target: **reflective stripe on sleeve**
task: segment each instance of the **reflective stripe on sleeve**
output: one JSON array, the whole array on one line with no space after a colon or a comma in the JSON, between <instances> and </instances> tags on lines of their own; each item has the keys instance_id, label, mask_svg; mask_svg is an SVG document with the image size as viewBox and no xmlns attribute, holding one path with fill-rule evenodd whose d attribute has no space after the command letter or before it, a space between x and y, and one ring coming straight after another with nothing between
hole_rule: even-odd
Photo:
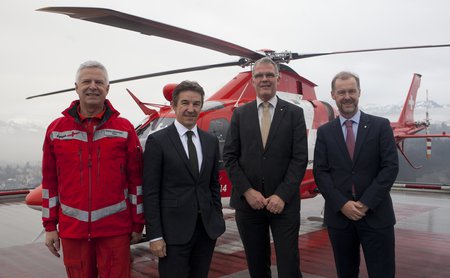
<instances>
[{"instance_id":1,"label":"reflective stripe on sleeve","mask_svg":"<svg viewBox=\"0 0 450 278\"><path fill-rule=\"evenodd\" d=\"M132 194L129 195L129 201L132 203L130 204L137 205L137 196Z\"/></svg>"},{"instance_id":2,"label":"reflective stripe on sleeve","mask_svg":"<svg viewBox=\"0 0 450 278\"><path fill-rule=\"evenodd\" d=\"M49 190L47 189L42 189L42 198L48 200L48 208L52 208L59 204L59 197L57 196L55 196L51 198L49 198Z\"/></svg>"},{"instance_id":3,"label":"reflective stripe on sleeve","mask_svg":"<svg viewBox=\"0 0 450 278\"><path fill-rule=\"evenodd\" d=\"M49 208L52 208L56 206L59 202L59 198L60 197L56 196L49 199Z\"/></svg>"},{"instance_id":4,"label":"reflective stripe on sleeve","mask_svg":"<svg viewBox=\"0 0 450 278\"><path fill-rule=\"evenodd\" d=\"M136 208L137 212L135 213L139 214L142 214L143 212L143 204L141 203L142 204L138 204Z\"/></svg>"},{"instance_id":5,"label":"reflective stripe on sleeve","mask_svg":"<svg viewBox=\"0 0 450 278\"><path fill-rule=\"evenodd\" d=\"M136 195L132 194L129 194L128 197L129 200L132 205L136 206L136 214L140 214L143 213L143 205L142 203L138 204L138 196L142 196L142 186L137 186L137 193Z\"/></svg>"},{"instance_id":6,"label":"reflective stripe on sleeve","mask_svg":"<svg viewBox=\"0 0 450 278\"><path fill-rule=\"evenodd\" d=\"M49 218L49 213L50 215L49 210L48 208L44 208L43 206L42 211L42 217L45 218Z\"/></svg>"},{"instance_id":7,"label":"reflective stripe on sleeve","mask_svg":"<svg viewBox=\"0 0 450 278\"><path fill-rule=\"evenodd\" d=\"M42 198L44 199L48 199L49 197L49 190L47 189L42 189Z\"/></svg>"},{"instance_id":8,"label":"reflective stripe on sleeve","mask_svg":"<svg viewBox=\"0 0 450 278\"><path fill-rule=\"evenodd\" d=\"M137 186L137 194L138 196L142 196L143 194L143 190L142 185L138 185L140 186Z\"/></svg>"}]
</instances>

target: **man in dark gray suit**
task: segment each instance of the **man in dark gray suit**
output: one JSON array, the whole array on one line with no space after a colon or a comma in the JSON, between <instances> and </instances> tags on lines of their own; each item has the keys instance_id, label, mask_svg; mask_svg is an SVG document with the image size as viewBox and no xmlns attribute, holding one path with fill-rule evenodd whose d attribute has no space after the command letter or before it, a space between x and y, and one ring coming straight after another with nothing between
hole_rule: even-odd
<instances>
[{"instance_id":1,"label":"man in dark gray suit","mask_svg":"<svg viewBox=\"0 0 450 278\"><path fill-rule=\"evenodd\" d=\"M280 76L277 65L269 58L262 58L254 64L252 82L257 95L257 99L236 109L233 114L224 149L224 158L227 171L232 183L232 190L230 205L236 210L235 215L238 228L244 247L251 277L259 278L270 277L271 253L269 229L272 233L277 260L278 277L301 277L299 262L298 237L300 222L300 204L299 187L307 166L307 138L303 110L299 107L280 99L276 95L277 87L280 80Z\"/></svg>"},{"instance_id":2,"label":"man in dark gray suit","mask_svg":"<svg viewBox=\"0 0 450 278\"><path fill-rule=\"evenodd\" d=\"M184 277L201 278L207 278L216 240L225 230L220 197L220 186L218 180L219 147L217 138L203 131L197 127L196 122L203 104L204 94L203 88L196 82L184 81L174 88L172 106L176 116L174 124L150 135L147 140L144 155L143 184L144 198L144 210L146 222L146 231L150 241L150 250L154 255L159 257L159 273L162 278Z\"/></svg>"},{"instance_id":3,"label":"man in dark gray suit","mask_svg":"<svg viewBox=\"0 0 450 278\"><path fill-rule=\"evenodd\" d=\"M333 248L338 277L358 277L360 262L360 244L363 249L369 277L391 278L395 276L394 231L395 217L390 192L398 172L398 157L392 130L388 120L363 113L358 108L358 103L361 91L359 77L351 72L340 72L333 78L331 95L339 109L340 116L334 120L318 128L314 157L314 175L316 183L325 200L325 221L328 226L328 232Z\"/></svg>"}]
</instances>

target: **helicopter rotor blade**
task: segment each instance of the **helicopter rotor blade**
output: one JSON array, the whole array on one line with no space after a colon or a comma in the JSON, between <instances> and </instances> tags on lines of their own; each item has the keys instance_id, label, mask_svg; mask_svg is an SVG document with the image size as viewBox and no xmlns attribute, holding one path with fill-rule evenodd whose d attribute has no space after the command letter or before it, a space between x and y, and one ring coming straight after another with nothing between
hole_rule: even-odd
<instances>
[{"instance_id":1,"label":"helicopter rotor blade","mask_svg":"<svg viewBox=\"0 0 450 278\"><path fill-rule=\"evenodd\" d=\"M302 59L320 56L331 55L343 54L356 53L368 52L383 51L397 50L412 49L429 48L450 47L450 44L441 44L439 45L430 45L408 46L400 47L380 48L368 49L358 50L344 51L330 52L316 53L304 54L292 53L292 56L290 60L293 60Z\"/></svg>"},{"instance_id":2,"label":"helicopter rotor blade","mask_svg":"<svg viewBox=\"0 0 450 278\"><path fill-rule=\"evenodd\" d=\"M221 63L202 66L192 67L173 70L154 73L135 76L119 79L113 80L108 83L112 84L142 79L154 77L174 74L188 72L204 70L215 68L219 68L233 66L243 66L247 63L247 59L242 58L235 62ZM74 88L68 88L70 89L65 89L47 93L36 95L30 96L25 99L30 99L58 94L73 91L76 89Z\"/></svg>"},{"instance_id":3,"label":"helicopter rotor blade","mask_svg":"<svg viewBox=\"0 0 450 278\"><path fill-rule=\"evenodd\" d=\"M213 50L230 55L249 58L255 61L265 56L264 55L232 43L208 36L166 24L143 18L113 10L101 8L73 7L49 7L38 9L38 11L41 11L65 14L73 18L116 27L133 31L139 32L146 35L152 36L156 36L197 46Z\"/></svg>"},{"instance_id":4,"label":"helicopter rotor blade","mask_svg":"<svg viewBox=\"0 0 450 278\"><path fill-rule=\"evenodd\" d=\"M49 7L38 9L38 11L42 11L64 14L74 18L129 30L139 32L146 35L152 36L152 35L189 44L213 50L230 55L244 57L248 58L255 61L267 55L265 55L257 52L226 41L166 24L124 13L110 9L82 7ZM345 51L302 54L296 53L290 53L286 61L329 55L369 52L394 50L426 48L449 47L449 43L440 45L426 45L369 49Z\"/></svg>"}]
</instances>

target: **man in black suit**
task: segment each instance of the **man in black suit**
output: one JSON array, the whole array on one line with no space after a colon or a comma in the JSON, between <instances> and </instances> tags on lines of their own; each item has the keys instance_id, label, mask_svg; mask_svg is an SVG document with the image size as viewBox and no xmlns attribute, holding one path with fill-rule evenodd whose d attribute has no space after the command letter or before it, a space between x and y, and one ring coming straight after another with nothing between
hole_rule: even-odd
<instances>
[{"instance_id":1,"label":"man in black suit","mask_svg":"<svg viewBox=\"0 0 450 278\"><path fill-rule=\"evenodd\" d=\"M200 278L208 276L209 269L216 240L225 230L220 195L220 186L218 180L218 169L219 147L217 138L203 131L197 127L196 122L203 104L204 94L203 88L196 82L184 81L174 88L172 107L176 115L174 124L150 135L147 140L144 156L143 183L144 195L144 208L147 236L150 240L150 251L159 258L159 273L161 278L185 277Z\"/></svg>"},{"instance_id":2,"label":"man in black suit","mask_svg":"<svg viewBox=\"0 0 450 278\"><path fill-rule=\"evenodd\" d=\"M280 99L276 95L277 87L280 80L280 76L277 65L269 58L263 58L254 63L252 83L256 91L257 99L236 109L233 114L224 149L224 158L227 171L232 183L232 190L230 205L234 208L237 225L244 247L251 277L259 278L270 277L271 253L269 228L272 232L277 260L278 277L301 277L299 262L298 237L300 224L300 205L299 186L304 175L307 164L307 138L303 110L299 107Z\"/></svg>"},{"instance_id":3,"label":"man in black suit","mask_svg":"<svg viewBox=\"0 0 450 278\"><path fill-rule=\"evenodd\" d=\"M333 77L331 95L339 109L340 116L334 120L318 128L314 157L314 175L316 183L325 200L325 222L328 226L329 237L333 248L338 277L358 277L360 261L360 244L362 246L369 276L387 278L395 276L394 227L395 219L390 191L398 172L398 158L392 130L388 120L363 113L357 108L361 90L358 76L349 72L342 72Z\"/></svg>"}]
</instances>

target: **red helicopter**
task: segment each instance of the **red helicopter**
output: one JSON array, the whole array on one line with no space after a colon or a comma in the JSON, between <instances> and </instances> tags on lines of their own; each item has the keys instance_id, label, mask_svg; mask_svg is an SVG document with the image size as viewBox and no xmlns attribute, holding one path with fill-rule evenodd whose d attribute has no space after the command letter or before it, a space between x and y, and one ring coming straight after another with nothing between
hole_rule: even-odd
<instances>
[{"instance_id":1,"label":"red helicopter","mask_svg":"<svg viewBox=\"0 0 450 278\"><path fill-rule=\"evenodd\" d=\"M64 14L74 18L126 29L194 45L221 52L229 55L241 57L236 61L232 62L193 67L136 76L110 81L110 84L179 73L203 70L230 66L251 67L256 60L265 56L272 58L279 65L281 77L277 94L281 98L303 108L308 134L309 159L306 174L300 185L300 194L302 199L313 198L319 193L312 174L313 156L317 128L338 116L337 110L327 103L317 99L314 89L316 85L312 82L298 74L286 64L293 60L329 55L365 52L421 48L450 47L450 44L440 45L428 45L370 49L320 53L302 54L290 52L277 52L270 50L253 51L225 41L176 27L113 10L100 8L70 7L49 7L38 10ZM252 76L251 69L240 73L215 93L206 99L198 119L198 126L217 136L222 151L231 116L235 108L255 99L256 94L251 82ZM415 134L429 127L428 119L421 122L414 121L414 111L416 96L420 85L421 75L415 73L402 111L397 122L391 122L398 149L412 167L419 168L411 163L404 152L404 139L409 138L427 138L427 151L431 151L431 137L450 137L446 134ZM175 115L170 106L143 102L128 90L128 92L146 116L135 129L144 147L148 135L173 123ZM232 186L222 165L220 172L220 179L222 199L224 206L228 204ZM40 209L42 200L41 194L42 190L40 185L26 196L26 204L33 208ZM167 84L163 89L164 98L170 102L172 95L172 91L176 84ZM32 96L27 99L73 91L73 88Z\"/></svg>"}]
</instances>

